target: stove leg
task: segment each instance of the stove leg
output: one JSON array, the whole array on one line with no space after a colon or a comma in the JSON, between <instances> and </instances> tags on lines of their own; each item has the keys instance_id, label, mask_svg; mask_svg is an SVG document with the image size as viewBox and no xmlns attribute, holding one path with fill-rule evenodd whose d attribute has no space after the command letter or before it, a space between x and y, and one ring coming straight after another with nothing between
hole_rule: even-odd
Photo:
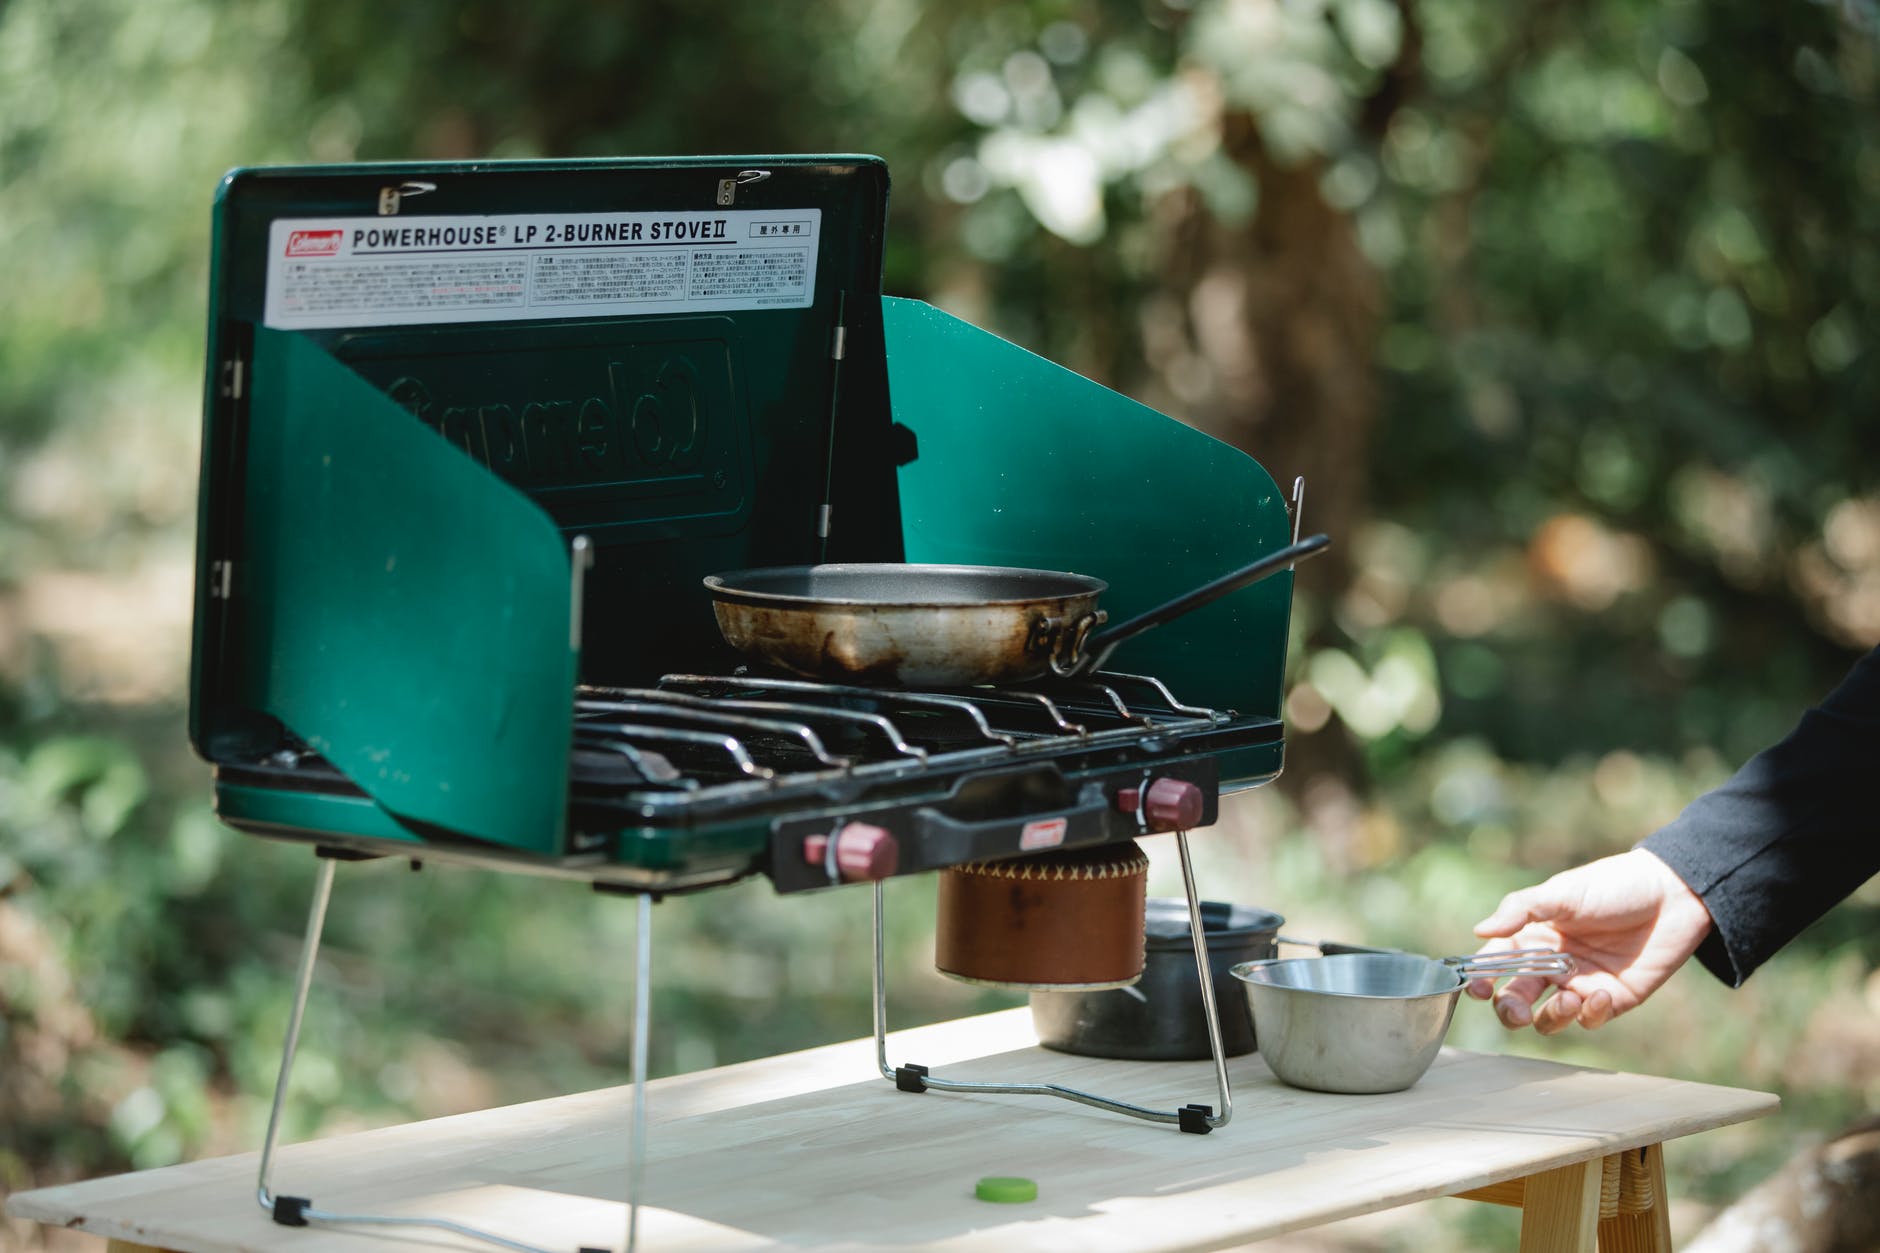
<instances>
[{"instance_id":1,"label":"stove leg","mask_svg":"<svg viewBox=\"0 0 1880 1253\"><path fill-rule=\"evenodd\" d=\"M884 1078L893 1080L897 1077L887 1061L884 914L884 883L878 879L873 885L873 1021L878 1069Z\"/></svg>"},{"instance_id":2,"label":"stove leg","mask_svg":"<svg viewBox=\"0 0 1880 1253\"><path fill-rule=\"evenodd\" d=\"M330 858L321 858L313 899L310 906L296 978L294 999L288 1024L260 1161L257 1184L257 1200L262 1209L276 1213L277 1221L282 1217L281 1208L270 1189L271 1160L278 1138L280 1123L322 931L338 862ZM281 1202L299 1202L298 1208L305 1209L306 1202L299 1198L280 1198Z\"/></svg>"},{"instance_id":3,"label":"stove leg","mask_svg":"<svg viewBox=\"0 0 1880 1253\"><path fill-rule=\"evenodd\" d=\"M337 1225L364 1225L429 1228L490 1243L520 1253L550 1253L554 1252L442 1218L340 1214L316 1208L310 1198L274 1194L270 1188L272 1157L277 1145L283 1108L338 860L322 855L300 955L294 996L259 1166L256 1195L258 1203L280 1226L307 1227L314 1223ZM646 915L642 913L641 970L644 987ZM644 1072L642 1046L636 1038L636 1078ZM636 1139L644 1134L636 1128Z\"/></svg>"},{"instance_id":4,"label":"stove leg","mask_svg":"<svg viewBox=\"0 0 1880 1253\"><path fill-rule=\"evenodd\" d=\"M878 1071L901 1090L911 1092L940 1091L1051 1096L1151 1122L1177 1125L1184 1132L1204 1134L1229 1122L1232 1112L1224 1049L1207 960L1205 935L1184 832L1177 832L1208 1025L1221 1105L1218 1116L1210 1107L1193 1103L1179 1110L1157 1110L1056 1084L983 1082L951 1080L933 1076L927 1067L912 1063L897 1067L889 1065L886 1041L885 914L884 883L875 881L873 903L874 960L873 969L874 1027Z\"/></svg>"},{"instance_id":5,"label":"stove leg","mask_svg":"<svg viewBox=\"0 0 1880 1253\"><path fill-rule=\"evenodd\" d=\"M625 1253L635 1253L637 1246L637 1226L639 1199L643 1184L647 1137L646 1084L650 1014L651 937L651 896L643 893L638 898L633 1038L631 1052L633 1103L627 1196L628 1218Z\"/></svg>"},{"instance_id":6,"label":"stove leg","mask_svg":"<svg viewBox=\"0 0 1880 1253\"><path fill-rule=\"evenodd\" d=\"M1232 1118L1232 1101L1223 1040L1199 898L1196 888L1186 831L1175 832L1189 912L1191 935L1196 959L1199 983L1219 1094L1220 1113L1203 1115L1207 1130L1226 1125ZM1191 1129L1187 1123L1183 1130Z\"/></svg>"}]
</instances>

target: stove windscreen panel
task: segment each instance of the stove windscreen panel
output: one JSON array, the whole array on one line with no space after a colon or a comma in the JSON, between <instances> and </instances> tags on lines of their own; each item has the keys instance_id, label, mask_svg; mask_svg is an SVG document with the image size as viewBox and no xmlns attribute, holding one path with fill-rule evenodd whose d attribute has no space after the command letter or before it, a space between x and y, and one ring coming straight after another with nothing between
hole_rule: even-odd
<instances>
[{"instance_id":1,"label":"stove windscreen panel","mask_svg":"<svg viewBox=\"0 0 1880 1253\"><path fill-rule=\"evenodd\" d=\"M920 457L899 470L906 559L1070 570L1108 581L1101 603L1113 626L1284 546L1292 536L1288 506L1269 473L1252 457L1195 429L924 303L887 297L882 301L893 412L918 437ZM1184 700L1276 718L1280 709L1294 576L1283 571L1121 645L1109 668L1154 675Z\"/></svg>"},{"instance_id":2,"label":"stove windscreen panel","mask_svg":"<svg viewBox=\"0 0 1880 1253\"><path fill-rule=\"evenodd\" d=\"M241 595L222 600L237 647L225 655L244 706L278 719L394 816L533 852L558 855L564 847L568 744L576 663L571 637L570 564L559 532L540 510L427 430L360 377L303 336L260 328L255 335L255 409L269 419L253 424L248 438L246 532Z\"/></svg>"}]
</instances>

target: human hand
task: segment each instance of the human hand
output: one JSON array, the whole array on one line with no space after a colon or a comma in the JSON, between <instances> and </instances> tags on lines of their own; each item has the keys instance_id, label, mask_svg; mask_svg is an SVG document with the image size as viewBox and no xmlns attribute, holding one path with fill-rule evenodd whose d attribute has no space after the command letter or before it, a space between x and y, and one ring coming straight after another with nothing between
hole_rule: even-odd
<instances>
[{"instance_id":1,"label":"human hand","mask_svg":"<svg viewBox=\"0 0 1880 1253\"><path fill-rule=\"evenodd\" d=\"M1481 949L1483 955L1527 946L1561 950L1573 958L1577 968L1568 976L1515 976L1496 992L1492 979L1475 979L1467 986L1471 997L1494 1000L1499 1018L1512 1030L1532 1023L1541 1034L1554 1034L1577 1020L1583 1028L1596 1028L1642 1003L1693 954L1713 924L1701 899L1661 860L1640 848L1559 873L1542 883L1507 895L1489 917L1473 927L1476 935L1492 940ZM1535 1006L1551 985L1554 996Z\"/></svg>"}]
</instances>

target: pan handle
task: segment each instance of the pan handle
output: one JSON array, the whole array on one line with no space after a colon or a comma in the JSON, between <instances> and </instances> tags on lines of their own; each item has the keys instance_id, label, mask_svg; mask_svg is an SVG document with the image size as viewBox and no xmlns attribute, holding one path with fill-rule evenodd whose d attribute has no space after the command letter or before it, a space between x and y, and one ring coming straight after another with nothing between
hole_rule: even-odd
<instances>
[{"instance_id":1,"label":"pan handle","mask_svg":"<svg viewBox=\"0 0 1880 1253\"><path fill-rule=\"evenodd\" d=\"M1246 566L1124 622L1090 636L1082 653L1063 666L1053 657L1051 663L1053 671L1063 678L1100 669L1118 645L1153 628L1212 602L1323 550L1331 542L1325 534L1316 534L1269 554Z\"/></svg>"},{"instance_id":2,"label":"pan handle","mask_svg":"<svg viewBox=\"0 0 1880 1253\"><path fill-rule=\"evenodd\" d=\"M1042 654L1054 662L1060 657L1070 659L1065 665L1073 665L1091 631L1107 621L1107 613L1100 608L1071 619L1043 616L1033 618L1024 646L1026 655ZM1075 672L1067 668L1063 673Z\"/></svg>"},{"instance_id":3,"label":"pan handle","mask_svg":"<svg viewBox=\"0 0 1880 1253\"><path fill-rule=\"evenodd\" d=\"M1317 949L1324 956L1355 954L1391 954L1405 952L1400 949L1366 946L1333 941L1306 941L1280 935L1276 937L1278 944Z\"/></svg>"}]
</instances>

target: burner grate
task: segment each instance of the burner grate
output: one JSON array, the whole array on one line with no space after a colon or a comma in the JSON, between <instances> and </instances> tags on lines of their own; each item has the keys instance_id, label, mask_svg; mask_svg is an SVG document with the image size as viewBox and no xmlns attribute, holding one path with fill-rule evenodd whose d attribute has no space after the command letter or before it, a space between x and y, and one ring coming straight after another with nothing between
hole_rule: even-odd
<instances>
[{"instance_id":1,"label":"burner grate","mask_svg":"<svg viewBox=\"0 0 1880 1253\"><path fill-rule=\"evenodd\" d=\"M1276 720L1182 703L1156 678L1105 672L1090 680L938 691L869 688L739 674L670 674L648 687L585 686L575 689L566 792L566 855L557 861L523 857L445 829L380 821L366 790L297 738L247 761L218 764L218 812L242 829L375 855L411 856L413 831L422 832L426 857L574 875L611 885L681 892L763 871L783 893L828 885L824 867L805 861L805 848L851 821L890 831L900 848L900 875L1035 849L1118 840L1157 829L1135 801L1154 780L1176 780L1212 799L1220 790L1222 760L1241 777L1272 778L1280 766L1281 727ZM1214 820L1211 804L1192 826Z\"/></svg>"},{"instance_id":2,"label":"burner grate","mask_svg":"<svg viewBox=\"0 0 1880 1253\"><path fill-rule=\"evenodd\" d=\"M656 688L581 687L576 697L576 745L588 765L614 754L627 760L631 770L583 770L577 760L576 787L620 788L694 798L703 793L722 798L842 777L875 778L1013 759L1075 747L1100 747L1212 728L1233 719L1227 712L1185 704L1153 677L1105 672L1092 679L1039 687L979 688L940 692L889 690L747 675L666 675Z\"/></svg>"}]
</instances>

